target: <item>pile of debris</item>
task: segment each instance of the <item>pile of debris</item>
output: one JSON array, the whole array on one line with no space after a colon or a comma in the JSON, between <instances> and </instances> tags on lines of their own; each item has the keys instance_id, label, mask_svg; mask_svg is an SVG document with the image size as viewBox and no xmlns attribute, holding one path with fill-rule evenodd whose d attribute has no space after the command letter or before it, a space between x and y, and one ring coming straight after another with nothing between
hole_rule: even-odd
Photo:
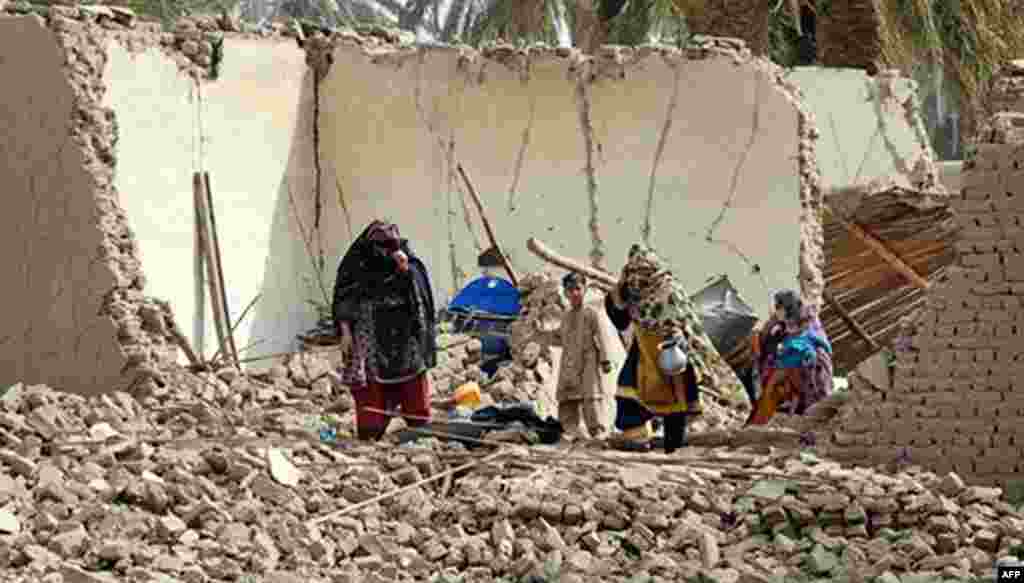
<instances>
[{"instance_id":1,"label":"pile of debris","mask_svg":"<svg viewBox=\"0 0 1024 583\"><path fill-rule=\"evenodd\" d=\"M299 416L286 412L292 389L237 376L227 386L249 386L256 394L240 395L206 378L193 377L144 405L124 392L88 399L43 388L15 386L0 401L0 575L9 582L157 582L223 580L282 583L417 581L522 581L524 577L560 582L613 580L747 582L798 581L803 576L895 583L906 573L932 574L935 581L963 582L990 572L995 561L1024 554L1024 514L1010 505L998 489L965 486L955 475L937 476L912 468L897 474L844 469L809 452L760 448L688 450L683 456L560 451L544 447L506 446L483 454L431 440L399 446L323 442L309 435ZM268 398L260 408L245 404Z\"/></svg>"}]
</instances>

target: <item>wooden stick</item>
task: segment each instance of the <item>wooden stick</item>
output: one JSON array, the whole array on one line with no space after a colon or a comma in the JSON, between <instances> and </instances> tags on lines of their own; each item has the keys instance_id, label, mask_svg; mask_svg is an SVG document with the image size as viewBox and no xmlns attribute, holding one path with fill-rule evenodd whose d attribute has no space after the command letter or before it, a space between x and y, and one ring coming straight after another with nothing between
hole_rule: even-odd
<instances>
[{"instance_id":1,"label":"wooden stick","mask_svg":"<svg viewBox=\"0 0 1024 583\"><path fill-rule=\"evenodd\" d=\"M222 297L218 288L218 283L215 260L212 250L212 239L209 227L207 207L207 200L204 194L205 187L203 183L202 175L196 171L193 175L193 188L200 221L200 227L202 234L204 256L206 264L211 305L213 309L216 333L218 338L218 343L221 352L226 352L225 322L221 304Z\"/></svg>"},{"instance_id":2,"label":"wooden stick","mask_svg":"<svg viewBox=\"0 0 1024 583\"><path fill-rule=\"evenodd\" d=\"M568 270L579 273L588 277L600 288L605 291L611 291L618 283L614 277L602 271L565 257L553 251L537 238L532 237L527 240L527 248L542 260Z\"/></svg>"},{"instance_id":3,"label":"wooden stick","mask_svg":"<svg viewBox=\"0 0 1024 583\"><path fill-rule=\"evenodd\" d=\"M194 241L195 251L194 258L195 306L194 315L195 319L193 331L199 355L205 354L206 304L205 246L202 225L202 217L200 212L199 197L194 187Z\"/></svg>"},{"instance_id":4,"label":"wooden stick","mask_svg":"<svg viewBox=\"0 0 1024 583\"><path fill-rule=\"evenodd\" d=\"M459 472L467 470L479 465L493 460L508 453L504 448L489 455L479 459L450 469L389 492L384 493L367 500L309 520L307 524L316 525L346 515L371 505L393 497L432 482L440 480Z\"/></svg>"},{"instance_id":5,"label":"wooden stick","mask_svg":"<svg viewBox=\"0 0 1024 583\"><path fill-rule=\"evenodd\" d=\"M168 322L169 331L177 344L182 350L193 367L202 367L203 363L195 352L194 352L187 339L181 331L172 314L165 318Z\"/></svg>"},{"instance_id":6,"label":"wooden stick","mask_svg":"<svg viewBox=\"0 0 1024 583\"><path fill-rule=\"evenodd\" d=\"M257 361L291 356L302 353L307 351L300 350L298 351L282 352L244 358L239 360L240 363L245 363ZM461 341L453 342L437 348L437 351L442 351L466 344L474 340L474 338L470 338ZM338 345L320 345L327 347L335 347Z\"/></svg>"},{"instance_id":7,"label":"wooden stick","mask_svg":"<svg viewBox=\"0 0 1024 583\"><path fill-rule=\"evenodd\" d=\"M225 329L231 325L231 320L226 293L226 286L222 266L222 258L217 227L209 172L204 172L203 176L207 202L207 211L209 218L209 224L212 237L212 247L215 260L218 282L220 290L222 307L222 313ZM226 341L236 368L239 366L237 348L235 344L232 328L226 332Z\"/></svg>"},{"instance_id":8,"label":"wooden stick","mask_svg":"<svg viewBox=\"0 0 1024 583\"><path fill-rule=\"evenodd\" d=\"M921 289L930 289L930 283L925 277L916 272L912 266L886 245L884 241L879 239L862 226L843 217L828 205L821 207L854 237L859 240L867 247L886 262L895 270L902 275L911 283Z\"/></svg>"},{"instance_id":9,"label":"wooden stick","mask_svg":"<svg viewBox=\"0 0 1024 583\"><path fill-rule=\"evenodd\" d=\"M486 214L482 201L477 193L461 163L458 163L457 168L477 209L486 232L491 244L498 254L514 286L518 287L518 279L512 266L507 257L498 244L493 230Z\"/></svg>"},{"instance_id":10,"label":"wooden stick","mask_svg":"<svg viewBox=\"0 0 1024 583\"><path fill-rule=\"evenodd\" d=\"M258 293L247 305L236 321L230 327L230 333L234 333L237 328L244 319L250 310L260 298L262 294ZM220 355L219 350L211 359L211 361L215 361ZM236 355L245 350L248 347L244 347L241 349L236 349ZM236 365L241 363L236 359Z\"/></svg>"},{"instance_id":11,"label":"wooden stick","mask_svg":"<svg viewBox=\"0 0 1024 583\"><path fill-rule=\"evenodd\" d=\"M407 414L371 407L361 407L362 410L393 418L400 418L404 420L423 421L431 424L448 425L464 425L480 427L487 427L495 429L506 427L505 424L453 420ZM409 427L410 430L420 429L423 427Z\"/></svg>"},{"instance_id":12,"label":"wooden stick","mask_svg":"<svg viewBox=\"0 0 1024 583\"><path fill-rule=\"evenodd\" d=\"M838 302L829 290L825 289L823 292L823 297L828 305L833 308L846 325L856 334L862 338L872 349L877 351L881 348L876 341L868 333Z\"/></svg>"}]
</instances>

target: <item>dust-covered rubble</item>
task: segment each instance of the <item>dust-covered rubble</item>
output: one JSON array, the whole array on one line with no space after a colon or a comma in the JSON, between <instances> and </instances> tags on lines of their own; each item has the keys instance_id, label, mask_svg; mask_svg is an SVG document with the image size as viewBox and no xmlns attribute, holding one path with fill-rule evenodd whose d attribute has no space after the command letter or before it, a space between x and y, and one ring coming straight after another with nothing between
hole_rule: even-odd
<instances>
[{"instance_id":1,"label":"dust-covered rubble","mask_svg":"<svg viewBox=\"0 0 1024 583\"><path fill-rule=\"evenodd\" d=\"M551 580L554 572L564 581L620 581L647 574L650 581L770 582L812 575L825 580L897 581L908 573L936 575L934 580L961 581L991 572L994 561L1024 552L1024 514L1010 505L999 489L967 486L956 475L937 476L912 468L900 475L842 468L805 450L767 448L689 448L681 456L570 451L560 448L509 446L502 456L444 478L445 469L488 456L431 440L404 445L320 442L303 424L303 415L324 404L311 390L237 375L228 384L213 374L201 378L180 371L165 394L138 399L122 392L88 399L39 387L14 386L0 401L0 573L5 581L45 582L162 581L429 581L444 573L470 581ZM263 401L259 392L270 390L276 398Z\"/></svg>"}]
</instances>

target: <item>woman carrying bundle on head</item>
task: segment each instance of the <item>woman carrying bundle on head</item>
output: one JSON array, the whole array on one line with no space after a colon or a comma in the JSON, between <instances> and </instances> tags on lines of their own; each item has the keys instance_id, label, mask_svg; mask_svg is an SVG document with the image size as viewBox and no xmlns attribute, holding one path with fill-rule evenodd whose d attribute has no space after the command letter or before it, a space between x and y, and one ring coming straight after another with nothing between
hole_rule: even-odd
<instances>
[{"instance_id":1,"label":"woman carrying bundle on head","mask_svg":"<svg viewBox=\"0 0 1024 583\"><path fill-rule=\"evenodd\" d=\"M831 394L833 385L832 347L816 312L811 306L804 304L799 294L792 290L783 290L774 295L774 314L753 337L754 371L755 390L758 396L747 425L766 425L782 406L788 406L791 412L801 415L814 404Z\"/></svg>"},{"instance_id":2,"label":"woman carrying bundle on head","mask_svg":"<svg viewBox=\"0 0 1024 583\"><path fill-rule=\"evenodd\" d=\"M666 453L671 453L685 444L688 417L702 412L699 385L713 378L711 368L720 357L704 330L690 298L676 278L654 251L645 246L637 244L631 247L627 261L617 286L605 299L605 309L612 322L620 332L634 325L633 339L618 379L616 427L623 432L627 445L642 448L650 447L651 432L650 421L656 417L664 417L665 436L664 443Z\"/></svg>"}]
</instances>

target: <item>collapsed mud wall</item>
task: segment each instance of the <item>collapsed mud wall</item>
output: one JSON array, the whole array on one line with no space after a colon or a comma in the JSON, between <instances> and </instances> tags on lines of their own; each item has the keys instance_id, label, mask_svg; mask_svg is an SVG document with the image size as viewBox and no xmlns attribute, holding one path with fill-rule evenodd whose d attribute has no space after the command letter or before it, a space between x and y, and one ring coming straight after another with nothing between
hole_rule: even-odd
<instances>
[{"instance_id":1,"label":"collapsed mud wall","mask_svg":"<svg viewBox=\"0 0 1024 583\"><path fill-rule=\"evenodd\" d=\"M106 56L103 38L80 21L78 8L52 6L47 22L36 16L0 18L0 77L7 80L0 95L0 149L5 157L0 173L6 201L2 230L9 239L0 252L1 262L12 269L6 302L1 306L0 384L22 380L49 383L71 391L90 392L123 388L156 378L159 367L175 358L176 348L169 337L166 307L142 294L144 282L136 242L113 183L117 129L111 111L102 106L104 87L101 79Z\"/></svg>"},{"instance_id":2,"label":"collapsed mud wall","mask_svg":"<svg viewBox=\"0 0 1024 583\"><path fill-rule=\"evenodd\" d=\"M272 350L289 350L294 335L314 325L315 314L305 301L327 304L335 265L351 240L371 219L386 216L398 222L431 269L441 301L474 274L477 253L489 245L457 169L462 165L483 201L500 241L522 272L542 265L524 249L527 237L537 236L565 255L581 258L616 272L630 244L647 239L671 261L687 286L695 290L710 276L726 272L754 305L764 312L772 289L800 286L815 300L821 290L820 182L814 154L816 131L794 85L770 62L754 57L736 40L711 39L682 51L665 48L607 48L596 58L565 49L492 47L479 51L457 47L436 48L404 46L391 39L342 34L306 42L320 82L311 89L314 104L315 134L296 134L293 150L312 146L318 153L313 168L291 169L280 193L264 287L252 336L270 339Z\"/></svg>"},{"instance_id":3,"label":"collapsed mud wall","mask_svg":"<svg viewBox=\"0 0 1024 583\"><path fill-rule=\"evenodd\" d=\"M227 280L232 281L234 316L256 292L266 253L266 230L275 190L284 170L287 151L299 84L305 71L304 56L293 41L257 42L237 32L237 23L215 18L182 19L173 33L163 33L158 23L138 21L129 10L105 6L44 6L16 3L0 16L0 74L9 81L0 95L0 151L5 152L0 177L9 206L3 217L10 242L0 254L18 274L12 281L12 300L0 308L0 384L18 381L48 383L72 392L93 393L161 383L161 369L180 358L173 322L198 346L192 274L193 246L191 172L212 167ZM297 73L288 73L288 52L289 48ZM218 75L224 83L208 83Z\"/></svg>"},{"instance_id":4,"label":"collapsed mud wall","mask_svg":"<svg viewBox=\"0 0 1024 583\"><path fill-rule=\"evenodd\" d=\"M962 230L958 262L945 283L930 291L926 307L907 323L906 342L898 348L893 388L882 392L861 382L833 437L831 456L861 463L886 463L895 460L918 464L941 473L953 471L978 483L1008 484L1024 471L1024 397L1020 390L1022 339L1024 327L1024 257L1021 253L1024 179L1020 171L1024 141L1024 114L1006 112L995 115L981 131L973 155L964 162L961 191L950 197Z\"/></svg>"}]
</instances>

